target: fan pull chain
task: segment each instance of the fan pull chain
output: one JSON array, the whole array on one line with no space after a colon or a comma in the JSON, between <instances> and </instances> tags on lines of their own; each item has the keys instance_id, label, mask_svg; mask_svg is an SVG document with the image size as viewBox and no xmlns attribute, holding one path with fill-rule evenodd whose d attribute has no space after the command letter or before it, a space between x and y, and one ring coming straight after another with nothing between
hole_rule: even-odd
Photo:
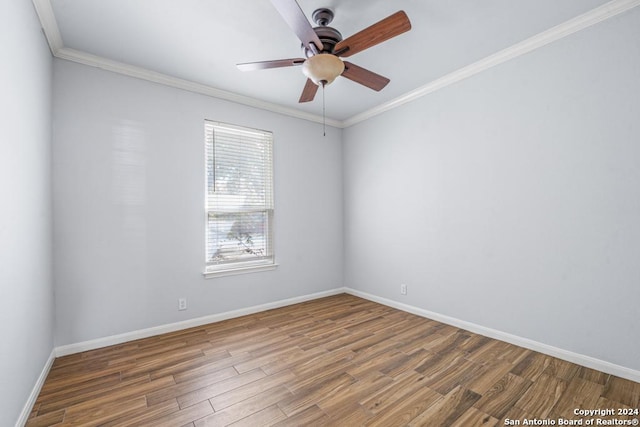
<instances>
[{"instance_id":1,"label":"fan pull chain","mask_svg":"<svg viewBox=\"0 0 640 427\"><path fill-rule=\"evenodd\" d=\"M322 81L322 89L323 109L323 136L326 137L326 116L325 111L326 113L325 104L325 81Z\"/></svg>"}]
</instances>

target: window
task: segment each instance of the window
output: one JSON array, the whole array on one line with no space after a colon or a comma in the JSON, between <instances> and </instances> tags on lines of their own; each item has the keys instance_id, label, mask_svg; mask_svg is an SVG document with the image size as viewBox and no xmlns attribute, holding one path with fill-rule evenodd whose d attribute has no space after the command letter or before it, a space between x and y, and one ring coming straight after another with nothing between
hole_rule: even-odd
<instances>
[{"instance_id":1,"label":"window","mask_svg":"<svg viewBox=\"0 0 640 427\"><path fill-rule=\"evenodd\" d=\"M273 142L272 133L268 132L215 122L205 121L206 193L206 276L212 276L245 271L274 268L273 237L272 227L273 221L273 207L272 150Z\"/></svg>"}]
</instances>

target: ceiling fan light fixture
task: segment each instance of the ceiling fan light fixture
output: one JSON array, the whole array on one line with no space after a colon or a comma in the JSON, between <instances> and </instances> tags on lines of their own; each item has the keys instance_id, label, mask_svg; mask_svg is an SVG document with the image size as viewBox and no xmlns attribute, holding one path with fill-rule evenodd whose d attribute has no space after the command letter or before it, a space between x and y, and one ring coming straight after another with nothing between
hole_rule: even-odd
<instances>
[{"instance_id":1,"label":"ceiling fan light fixture","mask_svg":"<svg viewBox=\"0 0 640 427\"><path fill-rule=\"evenodd\" d=\"M305 75L317 85L327 85L333 82L337 77L343 73L345 66L342 60L333 54L321 53L306 59L302 66L302 70Z\"/></svg>"}]
</instances>

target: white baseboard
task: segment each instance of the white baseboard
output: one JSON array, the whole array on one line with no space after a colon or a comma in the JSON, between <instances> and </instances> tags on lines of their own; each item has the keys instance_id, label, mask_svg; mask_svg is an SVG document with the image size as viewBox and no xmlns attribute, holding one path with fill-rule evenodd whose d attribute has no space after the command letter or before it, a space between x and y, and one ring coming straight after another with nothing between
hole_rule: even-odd
<instances>
[{"instance_id":1,"label":"white baseboard","mask_svg":"<svg viewBox=\"0 0 640 427\"><path fill-rule=\"evenodd\" d=\"M231 311L187 320L125 333L96 339L72 344L60 346L55 348L55 355L58 357L123 343L139 339L199 326L212 323L282 307L347 292L345 288L337 288L331 290L287 299L259 305Z\"/></svg>"},{"instance_id":2,"label":"white baseboard","mask_svg":"<svg viewBox=\"0 0 640 427\"><path fill-rule=\"evenodd\" d=\"M588 356L566 350L490 328L479 325L409 305L350 288L345 288L345 292L365 299L440 322L491 338L506 342L567 361L636 382L640 382L640 371L618 365Z\"/></svg>"},{"instance_id":3,"label":"white baseboard","mask_svg":"<svg viewBox=\"0 0 640 427\"><path fill-rule=\"evenodd\" d=\"M417 315L470 331L481 335L503 341L535 351L636 382L640 382L640 371L635 370L588 356L566 350L490 328L385 298L350 288L345 287L287 299L241 309L159 326L83 342L57 347L53 350L57 357L123 343L139 339L199 326L243 316L342 293L346 293Z\"/></svg>"},{"instance_id":4,"label":"white baseboard","mask_svg":"<svg viewBox=\"0 0 640 427\"><path fill-rule=\"evenodd\" d=\"M21 412L15 425L17 427L23 427L27 422L32 409L44 383L54 361L56 356L54 348L51 353L44 366Z\"/></svg>"}]
</instances>

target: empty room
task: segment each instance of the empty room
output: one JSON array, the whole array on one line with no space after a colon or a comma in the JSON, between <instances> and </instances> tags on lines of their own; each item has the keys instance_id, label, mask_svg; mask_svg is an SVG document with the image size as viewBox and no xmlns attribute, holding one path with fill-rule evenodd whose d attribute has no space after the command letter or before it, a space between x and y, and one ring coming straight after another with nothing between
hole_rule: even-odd
<instances>
[{"instance_id":1,"label":"empty room","mask_svg":"<svg viewBox=\"0 0 640 427\"><path fill-rule=\"evenodd\" d=\"M640 7L640 0L401 0L392 2L353 0L3 0L0 15L0 196L0 334L0 426L377 426L638 425L640 414Z\"/></svg>"}]
</instances>

